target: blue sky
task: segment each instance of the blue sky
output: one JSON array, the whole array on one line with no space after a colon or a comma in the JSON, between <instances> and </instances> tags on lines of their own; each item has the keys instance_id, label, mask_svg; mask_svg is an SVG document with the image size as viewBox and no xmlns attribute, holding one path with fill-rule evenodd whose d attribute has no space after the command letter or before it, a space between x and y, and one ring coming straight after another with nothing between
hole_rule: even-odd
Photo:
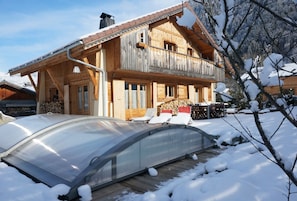
<instances>
[{"instance_id":1,"label":"blue sky","mask_svg":"<svg viewBox=\"0 0 297 201\"><path fill-rule=\"evenodd\" d=\"M37 58L68 43L73 41L84 35L98 30L99 22L99 17L102 12L108 13L114 16L116 23L122 22L133 18L181 3L181 0L104 0L22 0L0 0L0 72L8 72L8 70Z\"/></svg>"}]
</instances>

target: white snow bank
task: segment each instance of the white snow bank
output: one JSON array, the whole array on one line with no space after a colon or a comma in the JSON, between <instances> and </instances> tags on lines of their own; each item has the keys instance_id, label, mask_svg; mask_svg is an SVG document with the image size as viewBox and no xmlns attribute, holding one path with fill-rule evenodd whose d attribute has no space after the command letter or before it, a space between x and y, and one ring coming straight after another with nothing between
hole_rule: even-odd
<instances>
[{"instance_id":1,"label":"white snow bank","mask_svg":"<svg viewBox=\"0 0 297 201\"><path fill-rule=\"evenodd\" d=\"M64 192L65 188L61 189L61 186L58 186L51 189L45 185L40 183L36 183L32 181L32 180L21 174L14 168L8 166L2 162L0 164L0 200L4 200L9 201L7 200L15 201L13 200L22 201L30 201L34 200L43 201L58 201L57 196L60 192Z\"/></svg>"},{"instance_id":2,"label":"white snow bank","mask_svg":"<svg viewBox=\"0 0 297 201\"><path fill-rule=\"evenodd\" d=\"M211 159L204 164L199 164L194 168L181 174L181 176L164 183L157 191L140 194L133 193L123 196L119 201L194 201L198 200L211 201L255 201L275 201L286 200L288 179L280 168L263 156L257 149L262 150L263 153L270 157L269 152L260 143L255 143L255 146L249 143L245 143L230 147L217 157ZM257 131L253 119L252 115L236 114L236 116L245 127L240 126L236 119L232 116L228 116L224 119L230 123L228 125L221 119L211 119L195 121L192 125L215 135L222 135L229 132L230 134L240 132L247 128L252 134L257 135ZM287 156L286 161L292 161L297 153L296 147L297 145L297 134L296 130L289 122L285 121L273 143L277 145L277 150L283 155ZM279 112L261 114L260 118L265 119L264 128L272 133L278 126L282 118ZM290 200L297 200L297 194L292 194ZM292 186L292 193L297 191L297 186Z\"/></svg>"},{"instance_id":3,"label":"white snow bank","mask_svg":"<svg viewBox=\"0 0 297 201\"><path fill-rule=\"evenodd\" d=\"M221 156L210 159L205 165L205 169L207 173L220 172L221 172L227 169L228 167L228 161L229 157L227 156L221 155Z\"/></svg>"}]
</instances>

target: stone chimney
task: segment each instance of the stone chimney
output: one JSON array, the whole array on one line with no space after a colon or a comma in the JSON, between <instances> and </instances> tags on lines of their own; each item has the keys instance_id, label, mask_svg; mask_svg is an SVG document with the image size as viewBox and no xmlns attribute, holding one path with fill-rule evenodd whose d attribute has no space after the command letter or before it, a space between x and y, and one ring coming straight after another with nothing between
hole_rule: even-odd
<instances>
[{"instance_id":1,"label":"stone chimney","mask_svg":"<svg viewBox=\"0 0 297 201\"><path fill-rule=\"evenodd\" d=\"M106 14L107 13L102 13L100 17L101 18L99 28L100 29L107 27L114 24L115 22L115 21L112 15Z\"/></svg>"}]
</instances>

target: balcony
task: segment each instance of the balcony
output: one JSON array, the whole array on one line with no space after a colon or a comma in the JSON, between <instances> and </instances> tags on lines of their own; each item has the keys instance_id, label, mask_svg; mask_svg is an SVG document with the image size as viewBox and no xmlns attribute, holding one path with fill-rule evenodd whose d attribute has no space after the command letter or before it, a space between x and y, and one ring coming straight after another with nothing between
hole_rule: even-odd
<instances>
[{"instance_id":1,"label":"balcony","mask_svg":"<svg viewBox=\"0 0 297 201\"><path fill-rule=\"evenodd\" d=\"M216 81L224 81L225 75L224 68L217 67L213 61L208 60L190 56L185 54L181 54L176 52L165 50L164 49L150 46L146 46L145 48L123 48L121 55L121 69L138 71L141 72L162 73L195 78L211 80Z\"/></svg>"},{"instance_id":2,"label":"balcony","mask_svg":"<svg viewBox=\"0 0 297 201\"><path fill-rule=\"evenodd\" d=\"M213 62L209 60L198 58L187 55L174 52L154 47L150 47L149 50L150 54L149 67L149 72L159 72L183 76L199 78L208 79L212 79L218 81L224 80L224 69L219 67L215 66Z\"/></svg>"}]
</instances>

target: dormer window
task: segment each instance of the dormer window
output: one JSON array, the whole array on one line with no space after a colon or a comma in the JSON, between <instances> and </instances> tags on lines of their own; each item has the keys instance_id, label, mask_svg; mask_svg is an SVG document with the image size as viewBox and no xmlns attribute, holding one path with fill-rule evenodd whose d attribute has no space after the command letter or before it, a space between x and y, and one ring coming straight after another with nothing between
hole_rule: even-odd
<instances>
[{"instance_id":1,"label":"dormer window","mask_svg":"<svg viewBox=\"0 0 297 201\"><path fill-rule=\"evenodd\" d=\"M173 43L165 41L164 42L164 48L165 50L174 51L176 52L177 50L177 45Z\"/></svg>"}]
</instances>

